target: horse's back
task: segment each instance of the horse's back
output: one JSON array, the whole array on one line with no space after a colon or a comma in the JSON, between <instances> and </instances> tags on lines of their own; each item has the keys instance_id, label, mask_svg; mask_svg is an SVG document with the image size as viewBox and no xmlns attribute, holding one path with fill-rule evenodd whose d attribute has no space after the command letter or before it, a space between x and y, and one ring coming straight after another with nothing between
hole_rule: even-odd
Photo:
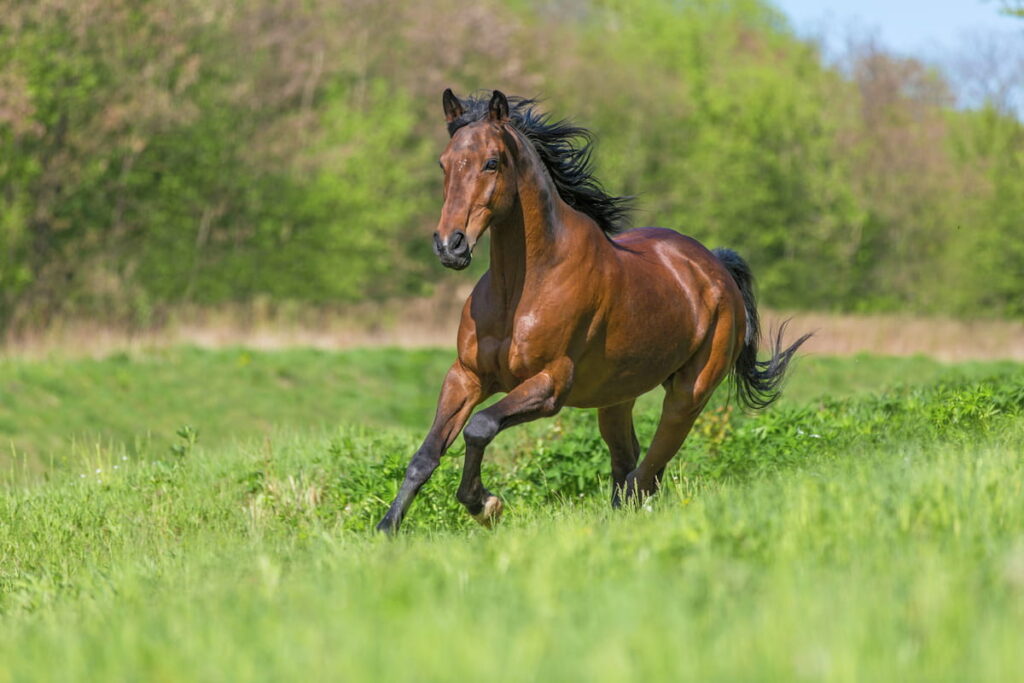
<instances>
[{"instance_id":1,"label":"horse's back","mask_svg":"<svg viewBox=\"0 0 1024 683\"><path fill-rule=\"evenodd\" d=\"M696 239L667 228L659 227L642 227L621 232L613 238L613 242L619 249L621 258L629 262L631 256L639 257L644 260L655 258L667 265L698 268L710 276L717 277L728 276L728 272L713 253Z\"/></svg>"},{"instance_id":2,"label":"horse's back","mask_svg":"<svg viewBox=\"0 0 1024 683\"><path fill-rule=\"evenodd\" d=\"M642 227L620 233L614 239L623 285L638 292L643 292L659 280L663 280L673 289L677 290L680 298L690 302L696 312L712 313L722 305L732 308L743 306L739 289L725 265L706 247L696 239L666 228L654 227Z\"/></svg>"},{"instance_id":3,"label":"horse's back","mask_svg":"<svg viewBox=\"0 0 1024 683\"><path fill-rule=\"evenodd\" d=\"M704 348L716 330L723 333L722 325L742 335L736 328L738 314L742 318L742 299L729 273L714 254L694 239L664 228L638 228L618 234L613 241L614 253L603 273L599 332L580 359L582 385L570 400L570 405L602 405L596 395L611 402L640 394L662 383Z\"/></svg>"}]
</instances>

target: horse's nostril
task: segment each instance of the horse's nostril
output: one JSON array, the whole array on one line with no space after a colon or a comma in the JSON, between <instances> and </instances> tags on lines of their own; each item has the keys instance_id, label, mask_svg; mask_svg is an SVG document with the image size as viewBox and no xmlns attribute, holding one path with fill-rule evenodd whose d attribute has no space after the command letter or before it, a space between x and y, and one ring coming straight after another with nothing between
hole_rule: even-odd
<instances>
[{"instance_id":1,"label":"horse's nostril","mask_svg":"<svg viewBox=\"0 0 1024 683\"><path fill-rule=\"evenodd\" d=\"M454 254L459 254L465 252L467 248L465 234L461 231L454 231L449 241L449 250Z\"/></svg>"},{"instance_id":2,"label":"horse's nostril","mask_svg":"<svg viewBox=\"0 0 1024 683\"><path fill-rule=\"evenodd\" d=\"M443 250L443 247L439 233L435 232L433 235L433 250L436 256L440 256Z\"/></svg>"}]
</instances>

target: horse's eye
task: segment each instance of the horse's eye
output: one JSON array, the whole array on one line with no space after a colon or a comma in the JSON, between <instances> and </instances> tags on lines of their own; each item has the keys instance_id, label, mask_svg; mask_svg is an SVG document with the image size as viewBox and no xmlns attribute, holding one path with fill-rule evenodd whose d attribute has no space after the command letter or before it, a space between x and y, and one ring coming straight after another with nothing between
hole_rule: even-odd
<instances>
[{"instance_id":1,"label":"horse's eye","mask_svg":"<svg viewBox=\"0 0 1024 683\"><path fill-rule=\"evenodd\" d=\"M489 171L496 170L499 161L495 158L487 160L485 164L484 169Z\"/></svg>"},{"instance_id":2,"label":"horse's eye","mask_svg":"<svg viewBox=\"0 0 1024 683\"><path fill-rule=\"evenodd\" d=\"M442 170L444 170L444 166L442 161L441 163L440 159L438 162L439 166Z\"/></svg>"}]
</instances>

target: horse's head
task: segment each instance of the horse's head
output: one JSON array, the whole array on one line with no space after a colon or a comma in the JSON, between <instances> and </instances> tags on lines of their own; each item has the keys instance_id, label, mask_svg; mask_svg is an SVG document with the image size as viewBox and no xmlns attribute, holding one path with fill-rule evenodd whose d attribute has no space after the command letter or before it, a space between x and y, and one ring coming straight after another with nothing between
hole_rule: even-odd
<instances>
[{"instance_id":1,"label":"horse's head","mask_svg":"<svg viewBox=\"0 0 1024 683\"><path fill-rule=\"evenodd\" d=\"M509 104L506 96L499 91L494 91L485 117L462 126L457 123L465 113L462 102L448 88L443 95L443 107L452 137L439 160L444 173L444 203L438 225L433 237L435 252L445 267L461 270L469 265L476 242L492 223L499 222L514 205L516 196L515 139L507 124L509 119Z\"/></svg>"}]
</instances>

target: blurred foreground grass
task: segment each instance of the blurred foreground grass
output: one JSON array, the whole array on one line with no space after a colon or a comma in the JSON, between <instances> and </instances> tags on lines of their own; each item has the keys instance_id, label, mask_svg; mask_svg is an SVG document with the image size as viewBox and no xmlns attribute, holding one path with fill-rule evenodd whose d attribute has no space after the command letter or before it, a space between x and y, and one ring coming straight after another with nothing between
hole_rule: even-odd
<instances>
[{"instance_id":1,"label":"blurred foreground grass","mask_svg":"<svg viewBox=\"0 0 1024 683\"><path fill-rule=\"evenodd\" d=\"M417 499L403 537L390 541L370 533L421 435L448 353L372 351L350 354L182 351L153 357L15 367L26 385L45 370L69 412L95 406L123 366L135 391L118 403L141 425L170 425L143 448L110 430L103 445L51 446L66 455L43 482L13 474L0 487L0 680L446 680L487 677L502 680L1014 680L1024 661L1024 367L1007 364L947 366L923 360L805 358L794 371L787 401L760 415L740 415L718 396L672 468L664 491L638 511L607 509L607 458L591 412L573 411L501 435L485 470L485 482L509 503L505 521L493 534L476 528L453 498L460 471L457 447ZM638 429L646 442L657 416L656 401L646 401L638 411ZM183 418L201 429L199 441L172 432ZM387 412L401 394L409 412ZM291 367L293 385L278 379L283 366ZM95 412L92 425L103 435L103 411ZM159 411L163 401L178 411L168 418ZM61 395L62 382L79 390Z\"/></svg>"}]
</instances>

